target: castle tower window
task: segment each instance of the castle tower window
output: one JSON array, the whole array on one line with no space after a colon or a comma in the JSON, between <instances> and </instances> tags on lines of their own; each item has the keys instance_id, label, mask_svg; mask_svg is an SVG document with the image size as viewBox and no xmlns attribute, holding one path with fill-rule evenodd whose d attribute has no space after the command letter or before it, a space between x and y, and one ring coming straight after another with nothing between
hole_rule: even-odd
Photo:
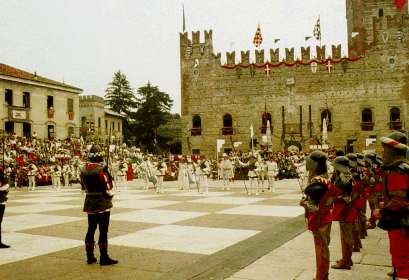
<instances>
[{"instance_id":1,"label":"castle tower window","mask_svg":"<svg viewBox=\"0 0 409 280\"><path fill-rule=\"evenodd\" d=\"M98 128L101 128L101 117L98 117Z\"/></svg>"},{"instance_id":2,"label":"castle tower window","mask_svg":"<svg viewBox=\"0 0 409 280\"><path fill-rule=\"evenodd\" d=\"M222 135L233 135L233 125L232 116L229 114L225 114L223 117L223 122Z\"/></svg>"},{"instance_id":3,"label":"castle tower window","mask_svg":"<svg viewBox=\"0 0 409 280\"><path fill-rule=\"evenodd\" d=\"M10 89L6 89L5 92L5 104L7 104L7 106L13 106L13 91Z\"/></svg>"},{"instance_id":4,"label":"castle tower window","mask_svg":"<svg viewBox=\"0 0 409 280\"><path fill-rule=\"evenodd\" d=\"M332 115L330 110L328 109L326 109L321 112L321 123L320 128L321 126L321 132L323 128L323 120L326 119L327 131L332 131Z\"/></svg>"},{"instance_id":5,"label":"castle tower window","mask_svg":"<svg viewBox=\"0 0 409 280\"><path fill-rule=\"evenodd\" d=\"M30 93L28 92L23 92L23 107L25 108L29 108L30 106Z\"/></svg>"},{"instance_id":6,"label":"castle tower window","mask_svg":"<svg viewBox=\"0 0 409 280\"><path fill-rule=\"evenodd\" d=\"M262 122L261 133L264 134L266 133L267 127L267 123L269 120L270 126L270 130L272 127L272 118L270 113L264 112L263 111L262 118Z\"/></svg>"},{"instance_id":7,"label":"castle tower window","mask_svg":"<svg viewBox=\"0 0 409 280\"><path fill-rule=\"evenodd\" d=\"M372 131L374 127L373 117L372 114L372 110L368 108L364 108L366 109L362 110L361 123L361 129L364 131Z\"/></svg>"},{"instance_id":8,"label":"castle tower window","mask_svg":"<svg viewBox=\"0 0 409 280\"><path fill-rule=\"evenodd\" d=\"M396 107L392 107L390 111L390 129L395 130L403 129L402 128L402 124L400 116L400 109Z\"/></svg>"},{"instance_id":9,"label":"castle tower window","mask_svg":"<svg viewBox=\"0 0 409 280\"><path fill-rule=\"evenodd\" d=\"M192 125L191 136L196 136L201 135L202 128L201 127L201 117L198 115L194 115L192 118Z\"/></svg>"},{"instance_id":10,"label":"castle tower window","mask_svg":"<svg viewBox=\"0 0 409 280\"><path fill-rule=\"evenodd\" d=\"M6 121L5 124L5 132L8 133L14 133L14 122L10 121Z\"/></svg>"},{"instance_id":11,"label":"castle tower window","mask_svg":"<svg viewBox=\"0 0 409 280\"><path fill-rule=\"evenodd\" d=\"M379 13L378 11L379 17L383 17L384 15L384 10L383 9L379 9Z\"/></svg>"},{"instance_id":12,"label":"castle tower window","mask_svg":"<svg viewBox=\"0 0 409 280\"><path fill-rule=\"evenodd\" d=\"M81 120L81 126L84 127L86 126L86 117L82 117Z\"/></svg>"}]
</instances>

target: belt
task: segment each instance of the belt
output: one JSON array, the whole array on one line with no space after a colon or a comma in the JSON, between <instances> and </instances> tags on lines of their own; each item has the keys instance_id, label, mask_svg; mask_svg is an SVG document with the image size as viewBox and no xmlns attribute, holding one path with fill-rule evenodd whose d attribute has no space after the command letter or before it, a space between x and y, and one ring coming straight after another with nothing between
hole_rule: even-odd
<instances>
[{"instance_id":1,"label":"belt","mask_svg":"<svg viewBox=\"0 0 409 280\"><path fill-rule=\"evenodd\" d=\"M86 195L90 195L91 196L96 195L100 195L104 193L105 192L87 192Z\"/></svg>"}]
</instances>

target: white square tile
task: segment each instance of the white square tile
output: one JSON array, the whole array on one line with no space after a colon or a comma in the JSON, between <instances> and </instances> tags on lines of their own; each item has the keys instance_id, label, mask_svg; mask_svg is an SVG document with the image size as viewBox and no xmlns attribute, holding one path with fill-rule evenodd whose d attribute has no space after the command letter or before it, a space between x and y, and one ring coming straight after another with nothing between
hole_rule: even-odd
<instances>
[{"instance_id":1,"label":"white square tile","mask_svg":"<svg viewBox=\"0 0 409 280\"><path fill-rule=\"evenodd\" d=\"M223 196L220 196L216 197L208 197L201 199L193 200L189 202L198 203L207 203L222 204L226 204L239 205L255 203L261 201L266 200L266 198L245 197L237 197Z\"/></svg>"},{"instance_id":2,"label":"white square tile","mask_svg":"<svg viewBox=\"0 0 409 280\"><path fill-rule=\"evenodd\" d=\"M201 194L195 190L193 191L180 193L174 194L175 196L190 197L203 197L203 194ZM231 195L233 193L229 192L210 192L206 194L206 197L215 197Z\"/></svg>"},{"instance_id":3,"label":"white square tile","mask_svg":"<svg viewBox=\"0 0 409 280\"><path fill-rule=\"evenodd\" d=\"M304 213L304 208L297 206L280 206L258 205L245 205L225 210L224 210L217 213L224 214L250 215L262 216L281 217L296 217Z\"/></svg>"},{"instance_id":4,"label":"white square tile","mask_svg":"<svg viewBox=\"0 0 409 280\"><path fill-rule=\"evenodd\" d=\"M116 202L114 202L114 207L126 208L137 209L146 209L171 205L181 203L177 201L171 201L151 200L145 200L139 199L141 200L123 200Z\"/></svg>"},{"instance_id":5,"label":"white square tile","mask_svg":"<svg viewBox=\"0 0 409 280\"><path fill-rule=\"evenodd\" d=\"M199 212L175 211L168 210L150 209L141 210L113 215L111 216L111 220L118 220L136 222L150 223L159 224L169 224L185 220L202 216L206 215L209 213Z\"/></svg>"},{"instance_id":6,"label":"white square tile","mask_svg":"<svg viewBox=\"0 0 409 280\"><path fill-rule=\"evenodd\" d=\"M143 199L147 199L151 198L158 197L158 195L152 194L125 194L119 193L121 194L116 193L114 196L114 200L130 200Z\"/></svg>"},{"instance_id":7,"label":"white square tile","mask_svg":"<svg viewBox=\"0 0 409 280\"><path fill-rule=\"evenodd\" d=\"M2 232L8 232L17 231L35 228L52 225L83 220L86 218L77 217L59 216L39 214L26 214L22 215L9 216L3 219L2 226Z\"/></svg>"},{"instance_id":8,"label":"white square tile","mask_svg":"<svg viewBox=\"0 0 409 280\"><path fill-rule=\"evenodd\" d=\"M63 210L73 208L79 208L72 205L68 205L50 204L29 204L31 205L26 205L10 207L7 207L7 212L18 213L37 213L51 211L59 210ZM80 212L83 209L79 209Z\"/></svg>"},{"instance_id":9,"label":"white square tile","mask_svg":"<svg viewBox=\"0 0 409 280\"><path fill-rule=\"evenodd\" d=\"M4 254L0 254L0 265L14 262L38 256L72 248L79 246L84 246L82 241L60 238L45 236L25 234L23 233L4 233L2 237L4 242L11 246L9 249L4 249Z\"/></svg>"},{"instance_id":10,"label":"white square tile","mask_svg":"<svg viewBox=\"0 0 409 280\"><path fill-rule=\"evenodd\" d=\"M216 228L186 226L170 225L165 225L140 231L130 234L117 237L110 239L110 244L125 246L182 252L209 255L217 252L223 249L257 234L260 231L248 230L243 230Z\"/></svg>"},{"instance_id":11,"label":"white square tile","mask_svg":"<svg viewBox=\"0 0 409 280\"><path fill-rule=\"evenodd\" d=\"M275 199L292 200L300 200L302 198L302 194L300 193L297 193L293 194L286 194L275 196L272 198Z\"/></svg>"},{"instance_id":12,"label":"white square tile","mask_svg":"<svg viewBox=\"0 0 409 280\"><path fill-rule=\"evenodd\" d=\"M74 198L70 196L68 197L49 196L40 196L42 197L37 197L18 199L14 199L13 202L30 203L43 203L41 204L50 203L57 203L59 202L70 201L76 198Z\"/></svg>"}]
</instances>

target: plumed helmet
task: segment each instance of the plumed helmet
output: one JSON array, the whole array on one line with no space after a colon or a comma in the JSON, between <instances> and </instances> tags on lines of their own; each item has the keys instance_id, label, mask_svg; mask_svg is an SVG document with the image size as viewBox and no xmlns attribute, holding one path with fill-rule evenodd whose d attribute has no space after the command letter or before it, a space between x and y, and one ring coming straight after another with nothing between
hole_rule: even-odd
<instances>
[{"instance_id":1,"label":"plumed helmet","mask_svg":"<svg viewBox=\"0 0 409 280\"><path fill-rule=\"evenodd\" d=\"M88 155L88 157L91 162L103 162L104 153L99 145L95 144L93 144L90 149Z\"/></svg>"},{"instance_id":2,"label":"plumed helmet","mask_svg":"<svg viewBox=\"0 0 409 280\"><path fill-rule=\"evenodd\" d=\"M322 197L324 196L328 189L327 185L321 182L315 182L309 185L308 185L304 191L304 192L310 199L315 205L318 205Z\"/></svg>"},{"instance_id":3,"label":"plumed helmet","mask_svg":"<svg viewBox=\"0 0 409 280\"><path fill-rule=\"evenodd\" d=\"M340 157L336 157L334 161L333 160L332 165L335 169L336 170L342 173L350 173L349 168L349 161L348 157L344 156L338 156Z\"/></svg>"},{"instance_id":4,"label":"plumed helmet","mask_svg":"<svg viewBox=\"0 0 409 280\"><path fill-rule=\"evenodd\" d=\"M365 161L370 162L375 162L376 160L376 153L372 152L366 152L364 156Z\"/></svg>"},{"instance_id":5,"label":"plumed helmet","mask_svg":"<svg viewBox=\"0 0 409 280\"><path fill-rule=\"evenodd\" d=\"M398 131L394 131L386 137L381 137L381 143L385 145L391 147L395 149L404 150L406 151L408 149L407 142L407 136L403 133Z\"/></svg>"}]
</instances>

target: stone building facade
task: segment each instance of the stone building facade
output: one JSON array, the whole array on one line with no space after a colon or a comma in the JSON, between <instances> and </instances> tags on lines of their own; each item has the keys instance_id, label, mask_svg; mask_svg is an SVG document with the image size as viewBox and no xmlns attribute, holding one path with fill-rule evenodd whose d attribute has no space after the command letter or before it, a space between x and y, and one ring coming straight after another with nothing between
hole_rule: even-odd
<instances>
[{"instance_id":1,"label":"stone building facade","mask_svg":"<svg viewBox=\"0 0 409 280\"><path fill-rule=\"evenodd\" d=\"M111 142L122 143L123 137L123 122L124 116L113 111L105 107L105 103L103 97L92 95L82 95L80 98L80 121L81 125L80 134L85 138L90 136L90 135L99 141L106 142L111 135Z\"/></svg>"},{"instance_id":2,"label":"stone building facade","mask_svg":"<svg viewBox=\"0 0 409 280\"><path fill-rule=\"evenodd\" d=\"M394 0L347 0L348 57L341 57L341 45L316 47L313 54L311 47L301 47L301 57L295 57L293 48L285 50L283 60L279 49L263 50L255 50L255 62L250 61L250 51L240 51L240 59L236 62L236 52L226 53L226 64L221 64L221 53L215 54L213 48L212 31L205 31L203 41L199 32L193 32L190 39L187 33L180 33L182 121L182 149L185 154L198 153L215 158L217 139L225 139L221 152L237 149L244 151L250 150L250 126L253 126L255 146L259 146L267 129L267 122L271 125L273 150L279 150L294 145L307 150L313 145L323 144L323 119L327 125L329 145L349 152L380 148L379 138L393 130L406 128L408 123L409 27L408 7L396 8Z\"/></svg>"},{"instance_id":3,"label":"stone building facade","mask_svg":"<svg viewBox=\"0 0 409 280\"><path fill-rule=\"evenodd\" d=\"M55 138L64 139L71 136L78 136L79 132L78 126L79 122L79 95L82 91L82 89L60 82L54 81L44 77L0 63L0 90L3 94L0 100L0 117L2 124L2 130L8 133L14 133L19 136L30 136L34 133L41 138Z\"/></svg>"}]
</instances>

